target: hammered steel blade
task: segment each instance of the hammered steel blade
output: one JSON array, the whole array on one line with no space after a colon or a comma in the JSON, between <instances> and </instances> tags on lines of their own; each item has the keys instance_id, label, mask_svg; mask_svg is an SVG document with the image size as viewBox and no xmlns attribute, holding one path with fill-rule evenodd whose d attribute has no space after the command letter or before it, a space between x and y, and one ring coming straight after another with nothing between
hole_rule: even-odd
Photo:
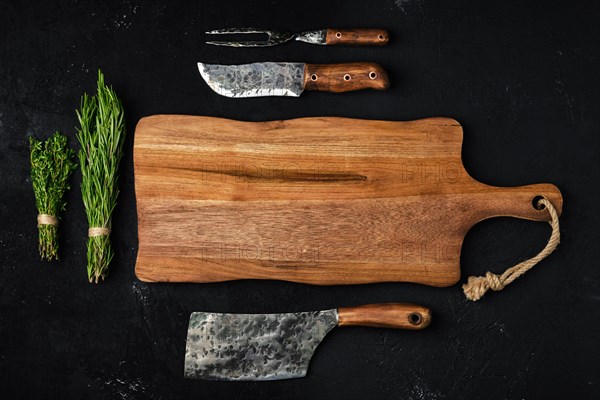
<instances>
[{"instance_id":1,"label":"hammered steel blade","mask_svg":"<svg viewBox=\"0 0 600 400\"><path fill-rule=\"evenodd\" d=\"M334 309L322 311L276 314L227 314L196 312L191 314L187 338L184 373L185 377L216 380L273 380L305 377L311 357L316 348L329 331L338 324L338 311Z\"/></svg>"},{"instance_id":2,"label":"hammered steel blade","mask_svg":"<svg viewBox=\"0 0 600 400\"><path fill-rule=\"evenodd\" d=\"M207 64L198 62L198 67L201 75L212 90L221 95L234 98L241 97L286 96L298 97L304 91L304 63L280 63L270 62L235 65L229 65Z\"/></svg>"},{"instance_id":3,"label":"hammered steel blade","mask_svg":"<svg viewBox=\"0 0 600 400\"><path fill-rule=\"evenodd\" d=\"M228 35L235 34L239 35L250 34L266 34L269 39L260 41L207 41L206 44L222 46L237 47L266 47L273 46L285 43L293 39L312 44L324 45L326 41L326 30L321 30L309 31L298 33L292 33L274 30L254 28L229 28L227 29L218 29L205 32L210 35Z\"/></svg>"},{"instance_id":4,"label":"hammered steel blade","mask_svg":"<svg viewBox=\"0 0 600 400\"><path fill-rule=\"evenodd\" d=\"M219 29L205 32L206 34L213 35L215 34L220 35L227 35L236 34L240 35L247 34L266 34L268 38L267 40L257 41L206 41L207 44L222 46L237 47L268 47L284 43L294 38L296 35L286 32L255 28L231 28L229 29Z\"/></svg>"}]
</instances>

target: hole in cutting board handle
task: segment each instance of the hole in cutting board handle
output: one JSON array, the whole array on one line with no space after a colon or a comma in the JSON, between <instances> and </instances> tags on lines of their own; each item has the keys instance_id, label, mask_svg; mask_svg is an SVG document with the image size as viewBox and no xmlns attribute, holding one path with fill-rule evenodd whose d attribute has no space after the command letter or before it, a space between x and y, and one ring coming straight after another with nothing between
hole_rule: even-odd
<instances>
[{"instance_id":1,"label":"hole in cutting board handle","mask_svg":"<svg viewBox=\"0 0 600 400\"><path fill-rule=\"evenodd\" d=\"M541 204L538 202L546 197L540 195L536 195L533 199L532 201L532 205L536 210L541 211L545 209L546 207L545 205Z\"/></svg>"}]
</instances>

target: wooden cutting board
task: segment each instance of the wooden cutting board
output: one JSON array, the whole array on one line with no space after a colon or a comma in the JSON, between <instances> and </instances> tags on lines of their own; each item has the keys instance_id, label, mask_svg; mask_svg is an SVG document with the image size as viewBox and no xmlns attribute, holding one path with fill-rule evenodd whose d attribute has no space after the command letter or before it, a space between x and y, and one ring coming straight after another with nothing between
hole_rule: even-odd
<instances>
[{"instance_id":1,"label":"wooden cutting board","mask_svg":"<svg viewBox=\"0 0 600 400\"><path fill-rule=\"evenodd\" d=\"M460 278L460 250L465 234L477 221L496 216L510 216L538 221L548 221L548 211L534 209L532 202L536 196L546 196L560 212L563 202L559 190L552 184L539 184L512 188L494 187L475 181L464 169L461 158L462 128L457 121L446 118L434 118L405 122L376 121L326 117L267 122L243 122L211 117L159 115L140 119L135 132L134 155L139 244L136 273L139 279L150 282L210 282L240 279L274 279L325 285L391 281L419 283L436 286L450 286Z\"/></svg>"}]
</instances>

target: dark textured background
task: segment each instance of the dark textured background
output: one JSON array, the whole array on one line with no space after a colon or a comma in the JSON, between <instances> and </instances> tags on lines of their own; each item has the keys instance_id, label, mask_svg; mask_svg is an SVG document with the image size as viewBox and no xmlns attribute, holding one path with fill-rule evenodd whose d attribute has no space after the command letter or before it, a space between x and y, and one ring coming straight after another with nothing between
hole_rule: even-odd
<instances>
[{"instance_id":1,"label":"dark textured background","mask_svg":"<svg viewBox=\"0 0 600 400\"><path fill-rule=\"evenodd\" d=\"M162 398L302 398L477 399L598 398L600 303L598 211L600 172L599 11L586 1L440 1L418 0L298 2L268 1L135 1L119 2L67 1L0 1L0 398ZM134 127L140 117L157 113L175 113L216 116L253 121L310 116L342 116L373 119L408 120L429 116L452 116L464 125L463 161L472 177L499 187L551 181L563 191L565 206L561 220L562 244L554 254L503 292L490 294L476 304L465 300L459 287L433 288L410 284L381 284L347 287L319 287L281 282L246 281L217 284L143 284L134 277L137 244L132 152ZM61 262L49 264L38 261L34 198L29 177L28 136L46 137L57 129L69 135L75 148L75 110L84 91L93 92L98 67L122 97L127 115L128 136L112 237L116 254L108 280L97 285L87 283L85 268L86 222L79 191L80 173L75 174L62 229ZM228 312L285 312L385 301L411 301L432 307L436 320L426 331L414 332L352 328L334 330L316 352L306 378L288 381L237 383L183 380L183 357L189 312L204 310ZM195 65L198 60L228 64L270 60L320 62L377 61L387 69L392 85L387 92L359 92L337 95L307 92L300 98L227 99L212 92L200 78ZM394 40L385 48L325 48L296 43L269 49L233 49L204 46L204 30L249 25L300 30L328 27L379 27L389 29ZM501 270L539 251L549 236L549 225L499 217L479 224L468 233L462 249L462 282L470 275Z\"/></svg>"}]
</instances>

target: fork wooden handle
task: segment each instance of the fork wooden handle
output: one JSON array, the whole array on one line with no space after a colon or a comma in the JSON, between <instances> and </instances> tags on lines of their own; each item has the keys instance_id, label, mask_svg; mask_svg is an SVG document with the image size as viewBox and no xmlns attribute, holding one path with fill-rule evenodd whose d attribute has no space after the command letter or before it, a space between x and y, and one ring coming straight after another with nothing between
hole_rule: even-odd
<instances>
[{"instance_id":1,"label":"fork wooden handle","mask_svg":"<svg viewBox=\"0 0 600 400\"><path fill-rule=\"evenodd\" d=\"M331 29L327 29L325 45L369 45L382 46L387 44L389 40L389 35L387 31L379 29Z\"/></svg>"}]
</instances>

